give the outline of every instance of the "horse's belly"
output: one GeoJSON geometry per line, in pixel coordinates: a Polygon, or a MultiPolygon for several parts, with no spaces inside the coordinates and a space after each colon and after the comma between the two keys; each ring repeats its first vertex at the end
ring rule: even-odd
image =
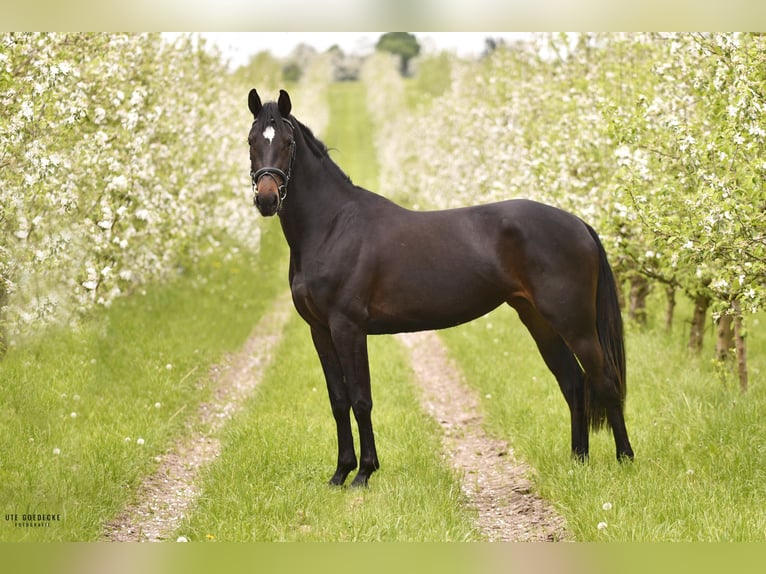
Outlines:
{"type": "Polygon", "coordinates": [[[368,308],[368,332],[372,334],[383,334],[400,332],[441,329],[455,326],[476,319],[500,305],[504,299],[501,294],[486,286],[475,285],[462,287],[455,280],[450,281],[446,279],[440,282],[423,284],[387,291],[384,295],[380,293],[372,299],[368,308]]]}

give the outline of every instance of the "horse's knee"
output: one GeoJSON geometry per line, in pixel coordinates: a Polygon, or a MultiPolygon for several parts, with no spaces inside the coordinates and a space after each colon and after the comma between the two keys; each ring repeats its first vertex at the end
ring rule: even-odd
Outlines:
{"type": "Polygon", "coordinates": [[[373,406],[372,400],[367,398],[355,398],[351,403],[351,407],[357,420],[359,421],[360,417],[363,419],[369,418],[371,414],[373,406]]]}
{"type": "Polygon", "coordinates": [[[348,420],[349,415],[350,411],[350,405],[348,401],[338,401],[331,404],[332,413],[336,421],[343,420],[348,420]]]}

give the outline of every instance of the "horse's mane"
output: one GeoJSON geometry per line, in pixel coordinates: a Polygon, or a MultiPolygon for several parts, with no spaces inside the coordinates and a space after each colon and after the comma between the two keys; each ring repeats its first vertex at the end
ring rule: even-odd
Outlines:
{"type": "Polygon", "coordinates": [[[328,156],[328,149],[326,145],[314,135],[312,130],[310,128],[293,117],[291,119],[301,132],[310,150],[314,156],[320,159],[328,156]]]}

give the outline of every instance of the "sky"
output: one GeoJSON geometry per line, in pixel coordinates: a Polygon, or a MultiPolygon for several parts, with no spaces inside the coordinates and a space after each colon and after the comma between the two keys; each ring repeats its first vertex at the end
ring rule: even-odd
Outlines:
{"type": "MultiPolygon", "coordinates": [[[[218,46],[233,68],[247,63],[252,55],[262,51],[269,51],[278,58],[288,56],[297,45],[303,43],[312,46],[321,52],[336,44],[346,53],[368,54],[374,50],[375,43],[384,32],[204,32],[203,36],[218,46]]],[[[453,52],[461,56],[480,55],[485,46],[485,38],[490,37],[502,37],[511,39],[524,33],[470,32],[413,32],[425,51],[432,50],[444,50],[453,52]]]]}

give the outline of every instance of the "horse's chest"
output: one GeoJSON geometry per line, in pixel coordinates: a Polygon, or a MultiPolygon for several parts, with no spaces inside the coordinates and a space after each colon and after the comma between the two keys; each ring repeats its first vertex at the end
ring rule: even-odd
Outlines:
{"type": "Polygon", "coordinates": [[[319,280],[315,278],[308,277],[302,273],[296,273],[293,277],[291,283],[291,288],[293,300],[296,308],[301,316],[309,323],[315,323],[326,324],[329,305],[328,296],[327,282],[319,280]]]}

